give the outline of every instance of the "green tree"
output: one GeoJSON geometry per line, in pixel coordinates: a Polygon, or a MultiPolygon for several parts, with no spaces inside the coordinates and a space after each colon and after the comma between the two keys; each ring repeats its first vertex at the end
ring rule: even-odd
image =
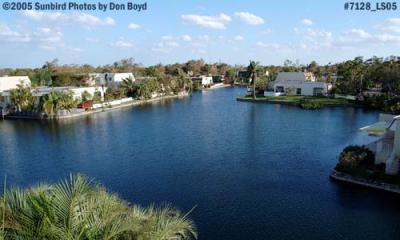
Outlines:
{"type": "Polygon", "coordinates": [[[132,78],[128,77],[130,78],[123,79],[123,80],[120,87],[123,90],[127,97],[134,97],[136,95],[137,87],[138,89],[137,85],[132,78]]]}
{"type": "Polygon", "coordinates": [[[82,101],[83,102],[85,102],[93,99],[93,97],[89,92],[85,90],[81,95],[82,101]]]}
{"type": "Polygon", "coordinates": [[[32,92],[31,87],[25,85],[21,82],[20,84],[17,84],[17,88],[10,91],[11,98],[11,102],[15,107],[17,111],[28,111],[33,110],[34,105],[33,100],[34,102],[34,97],[32,96],[32,92]]]}
{"type": "Polygon", "coordinates": [[[196,228],[191,220],[179,211],[169,206],[158,208],[152,206],[148,208],[143,208],[137,205],[130,204],[120,199],[115,195],[108,192],[100,185],[80,175],[72,176],[70,178],[55,184],[41,184],[25,190],[14,188],[6,191],[1,200],[0,214],[3,218],[3,239],[35,239],[62,240],[119,239],[148,240],[193,239],[197,238],[196,228]]]}
{"type": "Polygon", "coordinates": [[[46,115],[50,118],[52,118],[56,116],[59,110],[65,110],[70,111],[74,108],[76,107],[77,103],[74,99],[71,92],[55,92],[53,91],[43,96],[42,104],[42,108],[46,115]]]}

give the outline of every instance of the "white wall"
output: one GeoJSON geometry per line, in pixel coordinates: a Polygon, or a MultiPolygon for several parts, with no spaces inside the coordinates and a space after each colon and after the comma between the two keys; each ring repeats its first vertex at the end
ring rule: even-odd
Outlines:
{"type": "Polygon", "coordinates": [[[15,89],[17,88],[17,85],[22,83],[23,85],[30,86],[31,82],[28,76],[13,76],[11,77],[0,77],[0,92],[15,89]]]}
{"type": "Polygon", "coordinates": [[[135,78],[133,74],[131,73],[91,73],[93,74],[89,74],[89,77],[93,79],[96,85],[101,86],[101,85],[105,85],[109,83],[119,83],[123,81],[125,79],[129,78],[133,79],[134,82],[135,80],[135,78]]]}
{"type": "Polygon", "coordinates": [[[276,92],[278,87],[283,87],[285,92],[292,88],[293,90],[293,95],[296,95],[296,92],[297,88],[301,88],[301,95],[308,96],[313,96],[314,94],[314,88],[322,88],[322,92],[325,96],[332,87],[332,85],[330,84],[325,83],[321,82],[301,81],[293,80],[288,80],[286,81],[279,81],[274,84],[274,91],[276,92]]]}
{"type": "Polygon", "coordinates": [[[396,157],[400,157],[400,119],[399,119],[395,121],[396,127],[394,141],[394,153],[396,157]]]}

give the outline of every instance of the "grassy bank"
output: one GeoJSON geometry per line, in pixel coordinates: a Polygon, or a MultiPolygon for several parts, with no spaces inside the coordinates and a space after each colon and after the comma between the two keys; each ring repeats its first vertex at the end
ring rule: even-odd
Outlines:
{"type": "Polygon", "coordinates": [[[312,96],[278,96],[274,97],[258,96],[254,99],[249,95],[245,95],[247,96],[238,97],[237,100],[242,101],[260,102],[273,103],[280,103],[284,104],[297,105],[304,108],[318,108],[326,106],[335,106],[348,105],[353,104],[349,100],[337,98],[322,97],[312,96]]]}

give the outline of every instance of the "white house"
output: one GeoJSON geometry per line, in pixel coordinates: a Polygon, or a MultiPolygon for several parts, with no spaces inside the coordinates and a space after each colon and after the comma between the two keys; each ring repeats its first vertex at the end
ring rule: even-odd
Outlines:
{"type": "Polygon", "coordinates": [[[134,82],[135,80],[135,76],[131,73],[90,73],[89,76],[88,85],[91,86],[98,86],[114,84],[120,84],[124,79],[131,78],[134,82]]]}
{"type": "Polygon", "coordinates": [[[312,73],[304,72],[282,72],[278,74],[276,79],[272,85],[273,91],[265,91],[263,96],[270,96],[291,95],[314,96],[326,96],[331,89],[332,89],[332,85],[330,83],[322,82],[318,82],[315,77],[312,73]]]}
{"type": "Polygon", "coordinates": [[[0,92],[16,89],[18,84],[22,84],[26,86],[30,86],[31,84],[31,82],[28,76],[3,76],[5,77],[0,77],[0,92]]]}
{"type": "Polygon", "coordinates": [[[193,77],[192,76],[192,80],[193,82],[197,81],[202,85],[200,86],[205,86],[213,84],[213,79],[212,77],[201,75],[203,76],[193,77]]]}
{"type": "Polygon", "coordinates": [[[3,76],[5,77],[0,77],[0,102],[1,114],[4,112],[2,112],[10,102],[10,97],[4,96],[5,95],[10,95],[9,92],[12,90],[17,88],[17,85],[21,84],[25,86],[30,86],[31,82],[28,76],[3,76]],[[8,93],[9,94],[5,94],[7,91],[8,93]]]}
{"type": "Polygon", "coordinates": [[[394,175],[399,173],[400,145],[400,115],[398,116],[393,115],[389,114],[379,114],[379,122],[373,124],[359,129],[366,132],[372,135],[380,137],[375,141],[366,145],[366,146],[375,153],[375,164],[385,163],[386,168],[385,173],[394,175]]]}

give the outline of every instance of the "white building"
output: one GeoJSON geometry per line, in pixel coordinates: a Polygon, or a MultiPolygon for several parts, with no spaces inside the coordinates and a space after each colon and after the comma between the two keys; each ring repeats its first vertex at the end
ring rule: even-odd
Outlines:
{"type": "Polygon", "coordinates": [[[273,91],[265,91],[263,96],[270,96],[291,95],[314,96],[326,96],[332,88],[332,84],[323,82],[317,82],[315,77],[312,73],[304,72],[282,72],[278,74],[276,80],[272,84],[273,91]]]}
{"type": "Polygon", "coordinates": [[[366,146],[375,153],[375,164],[384,163],[386,168],[385,173],[394,175],[399,173],[400,145],[400,115],[398,116],[393,115],[389,114],[380,114],[379,118],[379,122],[359,129],[366,132],[372,135],[380,137],[375,141],[366,145],[366,146]]]}
{"type": "Polygon", "coordinates": [[[16,89],[18,84],[21,84],[26,86],[30,86],[31,84],[31,82],[28,76],[7,76],[3,77],[0,77],[0,93],[4,91],[8,91],[14,89],[16,89]]]}
{"type": "Polygon", "coordinates": [[[31,82],[28,76],[6,76],[4,77],[0,77],[0,109],[1,107],[0,115],[4,114],[3,113],[3,109],[5,109],[10,102],[9,92],[14,89],[17,89],[19,84],[21,84],[26,87],[31,85],[31,82]],[[8,95],[8,97],[6,96],[4,95],[8,95]]]}
{"type": "Polygon", "coordinates": [[[130,78],[134,81],[135,81],[135,76],[131,73],[93,73],[89,74],[89,80],[87,81],[89,86],[102,86],[106,85],[119,84],[125,79],[130,78]]]}
{"type": "Polygon", "coordinates": [[[202,75],[204,76],[192,77],[192,81],[194,82],[197,81],[202,85],[200,86],[205,86],[213,84],[213,78],[211,77],[206,76],[202,75]]]}

